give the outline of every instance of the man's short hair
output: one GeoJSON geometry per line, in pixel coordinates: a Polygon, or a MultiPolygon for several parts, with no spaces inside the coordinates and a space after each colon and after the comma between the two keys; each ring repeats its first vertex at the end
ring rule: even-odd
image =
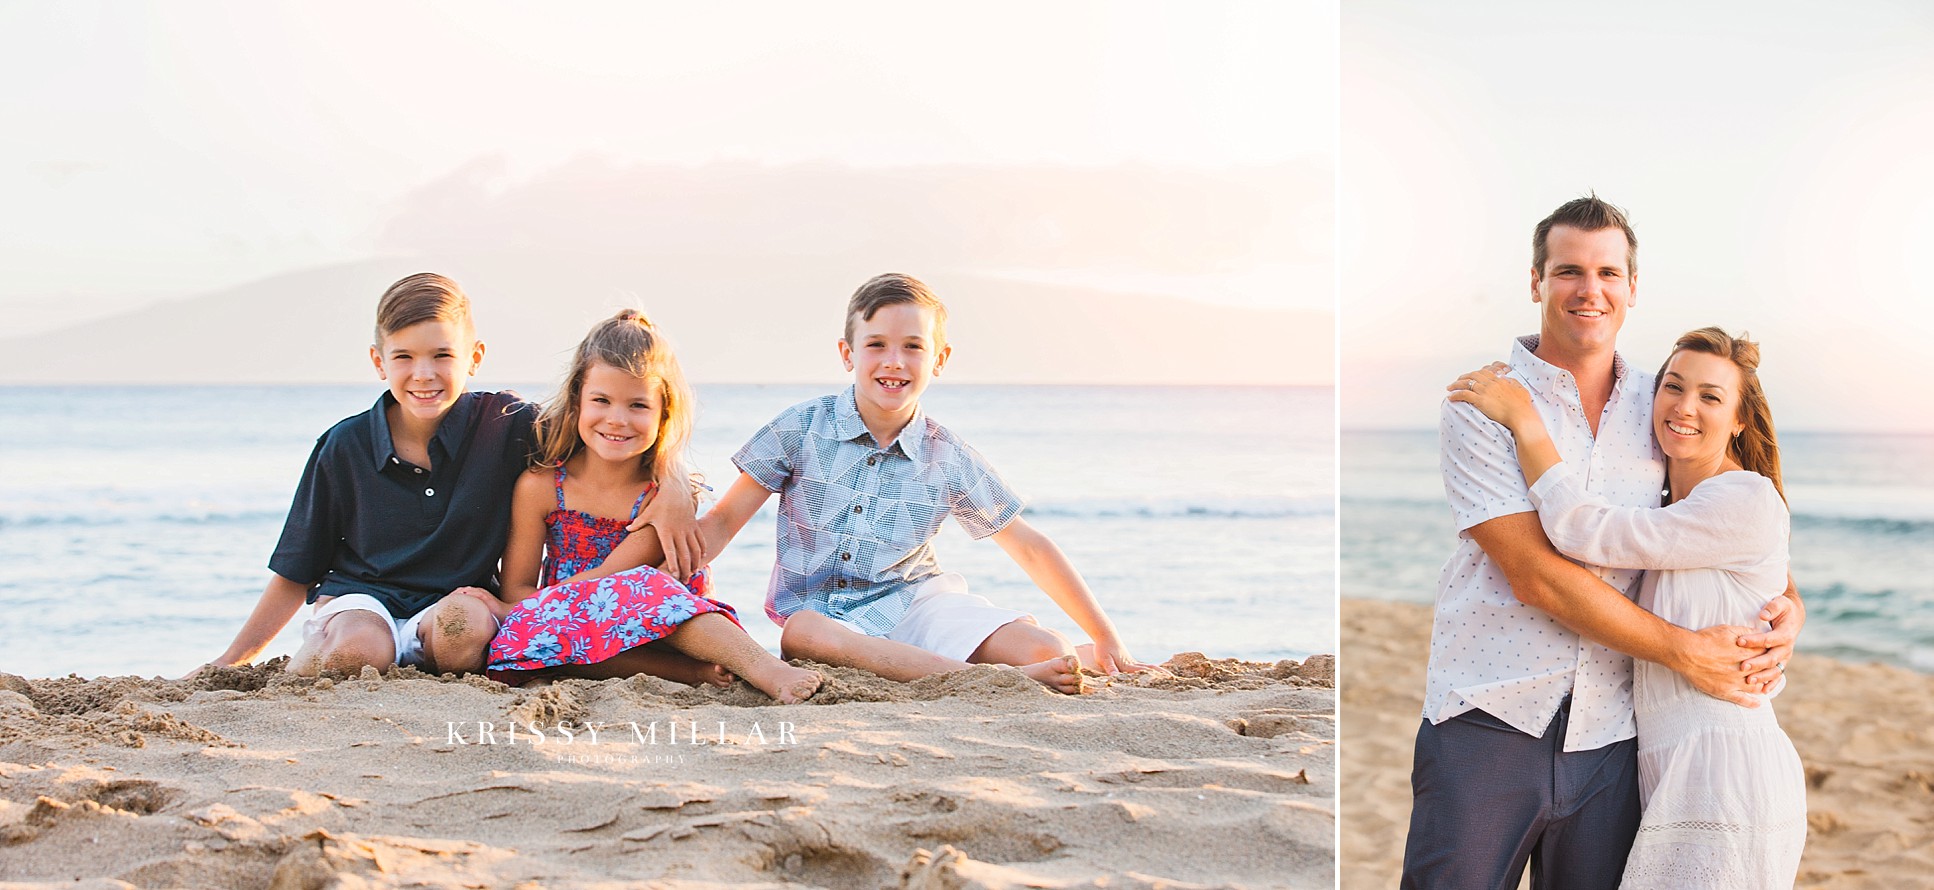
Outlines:
{"type": "Polygon", "coordinates": [[[1623,232],[1628,244],[1628,278],[1636,275],[1637,240],[1624,211],[1602,200],[1593,193],[1565,203],[1538,224],[1534,232],[1533,247],[1533,272],[1542,278],[1549,255],[1548,236],[1554,226],[1563,225],[1585,232],[1594,232],[1617,227],[1623,232]]]}
{"type": "Polygon", "coordinates": [[[869,320],[883,307],[899,304],[911,304],[932,310],[935,349],[946,345],[945,326],[947,315],[946,307],[924,283],[911,276],[899,273],[885,273],[868,280],[857,289],[849,301],[844,328],[844,340],[851,345],[856,322],[869,320]]]}

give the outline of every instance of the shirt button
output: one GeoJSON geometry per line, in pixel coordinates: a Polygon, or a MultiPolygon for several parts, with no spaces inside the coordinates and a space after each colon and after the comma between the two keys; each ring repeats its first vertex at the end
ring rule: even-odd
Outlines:
{"type": "Polygon", "coordinates": [[[860,505],[855,505],[853,508],[853,513],[858,514],[863,513],[863,507],[860,505]]]}
{"type": "Polygon", "coordinates": [[[423,470],[420,468],[414,468],[414,472],[419,475],[423,473],[423,470]]]}
{"type": "Polygon", "coordinates": [[[842,553],[841,558],[844,561],[850,561],[852,557],[851,552],[842,553]]]}
{"type": "Polygon", "coordinates": [[[836,586],[841,589],[847,588],[847,582],[845,579],[841,579],[836,582],[836,586]]]}
{"type": "Polygon", "coordinates": [[[394,456],[390,459],[392,464],[399,464],[400,460],[394,456]]]}
{"type": "Polygon", "coordinates": [[[435,493],[433,488],[426,488],[424,492],[425,496],[434,496],[435,493]]]}
{"type": "Polygon", "coordinates": [[[866,462],[868,466],[872,466],[876,465],[877,461],[877,456],[869,456],[866,462]]]}

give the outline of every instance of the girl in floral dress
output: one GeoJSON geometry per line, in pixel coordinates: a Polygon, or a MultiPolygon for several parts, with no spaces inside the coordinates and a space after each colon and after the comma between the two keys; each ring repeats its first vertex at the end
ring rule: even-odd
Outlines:
{"type": "Polygon", "coordinates": [[[654,568],[634,567],[660,559],[651,534],[627,540],[626,527],[660,483],[696,486],[683,457],[695,414],[691,391],[670,348],[643,315],[628,309],[594,327],[576,350],[566,380],[537,418],[537,456],[514,490],[510,532],[501,565],[501,594],[491,606],[501,625],[488,653],[488,676],[517,685],[537,677],[609,678],[647,673],[691,684],[727,685],[735,674],[782,703],[802,702],[820,687],[821,675],[781,662],[746,635],[730,606],[709,598],[706,573],[702,568],[682,584],[654,568]]]}

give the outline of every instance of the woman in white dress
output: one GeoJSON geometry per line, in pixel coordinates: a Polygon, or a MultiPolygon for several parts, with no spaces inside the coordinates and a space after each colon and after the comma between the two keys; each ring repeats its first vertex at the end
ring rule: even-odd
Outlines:
{"type": "MultiPolygon", "coordinates": [[[[1706,327],[1681,336],[1655,382],[1652,425],[1667,465],[1667,497],[1660,508],[1615,507],[1588,491],[1578,469],[1563,463],[1525,389],[1495,365],[1461,378],[1449,398],[1469,403],[1511,430],[1533,503],[1552,545],[1571,558],[1599,566],[1646,569],[1637,603],[1678,626],[1695,629],[1721,624],[1764,627],[1758,616],[1766,601],[1787,586],[1789,517],[1780,483],[1778,452],[1771,416],[1757,377],[1758,346],[1706,327]]],[[[1804,771],[1795,750],[1778,724],[1769,698],[1785,685],[1783,676],[1753,709],[1708,697],[1666,667],[1638,660],[1633,673],[1642,818],[1623,876],[1622,888],[1792,888],[1806,835],[1804,771]]]]}

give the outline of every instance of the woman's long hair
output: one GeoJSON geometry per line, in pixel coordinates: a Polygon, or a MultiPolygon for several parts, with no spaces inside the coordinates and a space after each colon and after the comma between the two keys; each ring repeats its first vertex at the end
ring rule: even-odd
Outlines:
{"type": "Polygon", "coordinates": [[[537,422],[535,467],[558,467],[585,447],[578,433],[582,389],[591,364],[602,363],[642,379],[657,381],[662,412],[654,446],[641,457],[661,486],[677,479],[686,480],[696,493],[700,482],[685,457],[694,426],[696,410],[695,398],[669,343],[641,312],[626,308],[593,328],[575,350],[566,377],[556,394],[542,407],[537,422]]]}
{"type": "MultiPolygon", "coordinates": [[[[1760,357],[1759,345],[1742,335],[1736,338],[1717,327],[1706,327],[1683,334],[1675,343],[1672,355],[1685,351],[1704,353],[1728,359],[1739,369],[1741,380],[1738,419],[1745,427],[1729,441],[1727,453],[1741,468],[1758,473],[1770,479],[1784,501],[1778,444],[1771,412],[1757,374],[1760,357]]],[[[1671,360],[1670,354],[1655,380],[1655,389],[1671,360]]]]}

